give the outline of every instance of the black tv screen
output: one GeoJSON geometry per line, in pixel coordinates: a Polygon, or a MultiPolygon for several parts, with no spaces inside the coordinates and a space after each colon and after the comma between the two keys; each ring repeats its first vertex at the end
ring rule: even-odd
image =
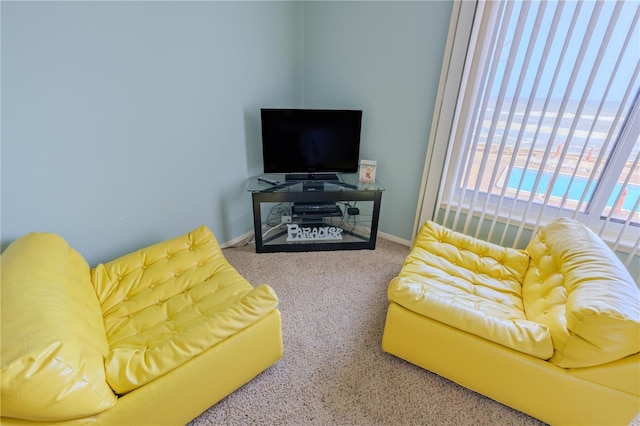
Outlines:
{"type": "Polygon", "coordinates": [[[354,173],[358,171],[362,110],[295,109],[261,109],[262,140],[264,173],[305,174],[312,175],[338,173],[354,173]]]}

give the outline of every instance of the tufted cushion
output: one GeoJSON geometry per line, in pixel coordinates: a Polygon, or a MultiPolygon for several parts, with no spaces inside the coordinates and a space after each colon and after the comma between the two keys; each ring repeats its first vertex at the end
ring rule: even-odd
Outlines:
{"type": "Polygon", "coordinates": [[[521,283],[528,265],[528,256],[524,251],[502,247],[452,231],[428,220],[422,227],[399,275],[389,284],[388,295],[390,300],[415,312],[475,335],[542,359],[548,359],[553,352],[550,334],[546,327],[528,320],[524,314],[521,297],[521,283]]]}
{"type": "Polygon", "coordinates": [[[39,421],[60,421],[93,415],[112,407],[116,402],[116,397],[106,382],[103,361],[109,350],[98,301],[90,280],[90,268],[86,261],[59,236],[46,233],[31,233],[16,240],[2,253],[1,308],[1,392],[2,416],[39,421]]]}
{"type": "Polygon", "coordinates": [[[526,249],[532,260],[523,284],[524,309],[529,319],[548,326],[552,334],[555,352],[550,361],[561,367],[588,367],[612,361],[640,351],[640,292],[628,272],[615,255],[597,235],[576,220],[558,219],[543,228],[531,241],[526,249]]]}
{"type": "Polygon", "coordinates": [[[93,281],[102,306],[107,337],[112,350],[106,358],[107,381],[118,394],[126,393],[168,372],[264,317],[276,307],[278,300],[272,289],[265,285],[254,288],[228,263],[211,231],[203,226],[187,234],[137,251],[105,264],[98,265],[93,271],[93,281]]]}

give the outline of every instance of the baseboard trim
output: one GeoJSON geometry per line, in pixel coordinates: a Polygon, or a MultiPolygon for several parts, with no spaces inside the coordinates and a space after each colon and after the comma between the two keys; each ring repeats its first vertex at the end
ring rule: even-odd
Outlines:
{"type": "Polygon", "coordinates": [[[245,243],[253,234],[253,231],[249,231],[233,239],[228,241],[221,244],[220,245],[221,248],[224,249],[236,246],[241,243],[245,243]]]}
{"type": "Polygon", "coordinates": [[[408,247],[411,247],[411,241],[404,239],[398,237],[391,234],[386,233],[382,232],[378,232],[378,237],[384,238],[384,239],[404,245],[408,247]]]}

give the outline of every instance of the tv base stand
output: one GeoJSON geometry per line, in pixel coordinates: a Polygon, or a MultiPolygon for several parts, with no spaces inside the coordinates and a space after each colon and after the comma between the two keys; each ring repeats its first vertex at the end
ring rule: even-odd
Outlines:
{"type": "Polygon", "coordinates": [[[325,174],[325,173],[320,174],[308,173],[291,173],[289,174],[285,174],[285,180],[288,181],[338,181],[340,180],[337,174],[333,173],[329,173],[325,174]]]}
{"type": "Polygon", "coordinates": [[[382,191],[385,189],[377,182],[371,183],[359,183],[357,174],[339,174],[336,181],[302,180],[287,182],[284,175],[269,174],[250,178],[247,190],[252,193],[256,253],[337,250],[375,249],[382,191]],[[258,179],[266,177],[276,180],[282,184],[272,185],[258,179]]]}

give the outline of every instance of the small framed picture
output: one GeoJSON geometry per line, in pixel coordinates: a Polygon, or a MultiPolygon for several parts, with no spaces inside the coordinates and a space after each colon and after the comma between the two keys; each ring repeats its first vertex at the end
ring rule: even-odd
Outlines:
{"type": "Polygon", "coordinates": [[[373,160],[361,160],[359,168],[359,181],[365,183],[371,183],[375,182],[375,178],[376,172],[377,162],[373,160]]]}

